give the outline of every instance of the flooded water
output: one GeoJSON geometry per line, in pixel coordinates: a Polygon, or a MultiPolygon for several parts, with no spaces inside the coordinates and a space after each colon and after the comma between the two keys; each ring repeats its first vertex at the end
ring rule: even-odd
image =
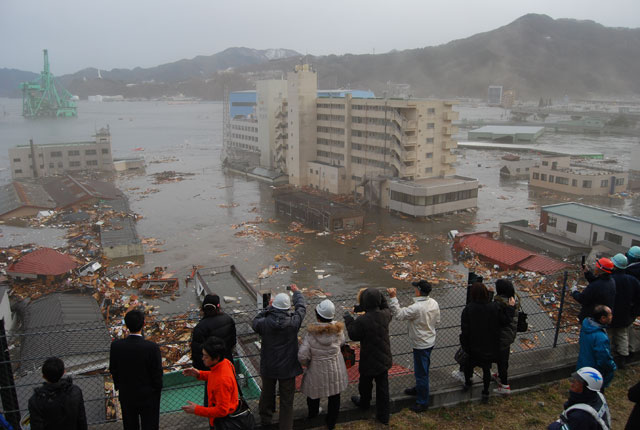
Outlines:
{"type": "MultiPolygon", "coordinates": [[[[265,220],[275,218],[270,186],[238,176],[226,175],[220,169],[220,153],[222,146],[222,105],[218,103],[175,105],[159,102],[79,103],[78,119],[64,120],[26,121],[20,116],[21,101],[0,99],[7,115],[0,119],[0,181],[9,182],[7,149],[15,145],[28,143],[29,137],[40,143],[89,140],[96,129],[110,125],[113,153],[116,158],[145,155],[148,175],[118,179],[117,184],[129,197],[132,210],[144,216],[136,226],[142,238],[155,238],[164,242],[164,252],[148,254],[144,265],[134,271],[151,272],[155,266],[166,266],[168,271],[184,278],[193,265],[208,267],[235,264],[248,280],[262,288],[281,289],[292,281],[303,287],[319,287],[334,294],[353,293],[362,285],[408,288],[406,283],[393,279],[378,261],[371,262],[361,253],[368,250],[376,236],[404,232],[414,233],[418,238],[419,253],[409,258],[425,261],[452,259],[445,238],[447,231],[497,230],[499,221],[526,219],[537,225],[540,205],[557,202],[530,192],[526,181],[503,181],[499,175],[501,151],[460,150],[457,174],[478,178],[481,185],[477,212],[445,216],[427,221],[398,217],[376,208],[367,211],[365,233],[344,245],[337,243],[333,237],[303,234],[304,243],[294,248],[277,239],[258,240],[250,237],[235,237],[231,225],[254,220],[258,215],[265,220]],[[153,184],[152,174],[167,170],[194,174],[183,181],[158,185],[153,184]],[[259,281],[256,277],[264,268],[274,264],[289,265],[289,269],[259,281]],[[293,257],[291,262],[275,261],[274,256],[288,253],[293,257]],[[315,269],[324,270],[329,277],[319,280],[315,269]]],[[[590,151],[604,152],[606,156],[624,157],[637,139],[546,134],[540,142],[553,146],[578,145],[590,151]]],[[[631,200],[605,199],[596,202],[636,215],[640,214],[639,205],[631,200]]],[[[195,298],[190,291],[171,304],[159,303],[167,310],[183,310],[194,304],[195,298]]],[[[496,115],[492,110],[461,108],[462,114],[475,119],[496,115]]],[[[262,229],[281,232],[287,231],[289,219],[258,225],[262,229]]]]}

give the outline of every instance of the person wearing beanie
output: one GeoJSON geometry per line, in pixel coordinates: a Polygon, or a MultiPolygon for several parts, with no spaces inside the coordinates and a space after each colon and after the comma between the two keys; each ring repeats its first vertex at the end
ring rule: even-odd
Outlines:
{"type": "Polygon", "coordinates": [[[358,386],[359,396],[352,396],[351,400],[359,409],[368,410],[371,404],[374,379],[376,387],[376,420],[384,425],[389,425],[390,411],[388,372],[392,365],[392,358],[389,334],[389,327],[392,317],[386,298],[377,288],[369,287],[360,292],[357,308],[365,313],[354,318],[349,312],[345,312],[344,319],[350,339],[356,341],[360,341],[359,374],[359,381],[358,386]]]}
{"type": "Polygon", "coordinates": [[[571,375],[571,382],[568,401],[564,405],[564,410],[559,419],[548,426],[548,430],[609,430],[611,427],[611,418],[609,408],[606,400],[604,396],[600,391],[603,383],[603,378],[599,371],[591,367],[582,367],[571,375]]]}
{"type": "Polygon", "coordinates": [[[414,371],[416,386],[405,389],[405,394],[416,397],[416,403],[409,408],[414,412],[419,413],[427,410],[429,405],[429,371],[432,351],[436,340],[436,327],[441,321],[439,305],[433,298],[428,297],[432,289],[431,285],[427,280],[412,281],[415,291],[415,296],[412,304],[404,308],[400,307],[396,288],[388,288],[387,291],[390,297],[389,306],[395,319],[407,321],[409,342],[413,350],[414,371]]]}
{"type": "Polygon", "coordinates": [[[328,409],[325,422],[329,430],[333,430],[336,424],[340,406],[340,393],[348,386],[348,378],[346,366],[341,351],[341,347],[345,342],[345,327],[343,323],[334,321],[335,313],[335,305],[327,298],[316,306],[315,313],[317,322],[307,326],[307,332],[298,351],[298,359],[301,364],[306,367],[302,381],[300,391],[307,396],[308,418],[314,418],[320,413],[320,398],[328,397],[328,409]]]}
{"type": "Polygon", "coordinates": [[[606,305],[612,310],[614,306],[616,290],[616,285],[611,275],[615,267],[612,261],[608,258],[601,258],[596,261],[594,273],[585,266],[584,271],[585,278],[589,283],[583,291],[578,291],[578,287],[574,285],[571,289],[571,296],[582,305],[581,309],[578,316],[580,323],[587,317],[591,315],[595,306],[600,305],[606,305]]]}
{"type": "MultiPolygon", "coordinates": [[[[225,347],[224,357],[233,364],[233,350],[236,344],[236,328],[235,323],[232,317],[222,311],[219,296],[215,294],[207,294],[204,298],[202,304],[203,317],[193,329],[191,340],[191,355],[193,367],[202,371],[206,371],[210,369],[204,364],[202,357],[202,352],[204,343],[209,337],[214,336],[223,340],[225,347]]],[[[205,386],[204,400],[204,404],[208,405],[207,390],[205,386]]]]}
{"type": "Polygon", "coordinates": [[[497,361],[498,373],[491,376],[497,381],[498,387],[495,392],[501,394],[511,394],[510,386],[508,382],[508,370],[511,344],[515,341],[517,333],[517,325],[516,310],[521,304],[517,298],[514,286],[510,280],[506,279],[500,279],[495,282],[496,288],[496,294],[494,297],[494,303],[498,309],[501,322],[499,336],[499,351],[497,357],[497,361]],[[516,300],[516,304],[512,306],[509,302],[512,299],[516,300]]]}
{"type": "Polygon", "coordinates": [[[613,310],[613,318],[607,332],[610,337],[612,347],[620,356],[618,359],[619,367],[624,368],[629,355],[629,328],[638,315],[640,306],[640,282],[634,277],[626,273],[627,263],[627,257],[620,253],[611,258],[615,267],[612,277],[615,282],[616,289],[613,310]]]}
{"type": "Polygon", "coordinates": [[[259,312],[252,322],[252,329],[261,336],[260,361],[260,374],[262,382],[262,389],[259,402],[259,413],[262,427],[271,426],[275,405],[276,384],[278,384],[280,397],[279,408],[279,430],[291,430],[293,426],[293,405],[295,390],[295,377],[303,372],[298,359],[298,332],[306,314],[306,304],[304,298],[296,285],[292,283],[293,301],[294,310],[291,312],[291,300],[288,293],[281,293],[276,295],[267,308],[259,312]]]}
{"type": "Polygon", "coordinates": [[[597,305],[594,309],[592,315],[584,319],[581,326],[579,341],[579,352],[576,368],[579,369],[586,366],[595,368],[599,371],[603,378],[602,391],[609,386],[614,376],[614,372],[617,368],[610,351],[610,343],[606,331],[606,327],[611,323],[612,317],[612,313],[609,307],[602,305],[597,305]]]}

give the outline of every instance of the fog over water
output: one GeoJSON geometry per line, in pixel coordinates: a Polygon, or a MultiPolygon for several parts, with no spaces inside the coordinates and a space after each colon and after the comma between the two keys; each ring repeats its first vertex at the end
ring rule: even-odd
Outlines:
{"type": "MultiPolygon", "coordinates": [[[[211,266],[235,264],[250,282],[260,284],[265,288],[280,289],[292,281],[303,287],[318,287],[336,294],[356,291],[359,286],[369,284],[384,287],[409,288],[407,283],[393,279],[378,261],[369,262],[361,253],[368,250],[375,236],[404,232],[417,234],[420,251],[410,259],[431,260],[452,260],[449,245],[444,239],[448,230],[497,230],[499,221],[526,219],[537,225],[540,205],[558,202],[528,191],[527,180],[509,181],[501,180],[499,174],[501,151],[459,150],[457,174],[478,178],[481,185],[477,212],[443,216],[428,221],[399,217],[377,209],[367,210],[365,233],[342,246],[331,236],[316,237],[312,234],[303,234],[304,243],[293,250],[282,240],[257,240],[251,237],[235,237],[231,225],[253,220],[258,216],[264,219],[275,218],[271,189],[268,185],[223,173],[220,166],[220,153],[222,146],[222,103],[210,103],[174,105],[163,102],[125,102],[99,103],[79,102],[78,119],[62,120],[25,121],[21,116],[21,100],[0,99],[0,183],[10,182],[8,147],[27,143],[30,137],[37,143],[67,142],[89,140],[96,129],[110,125],[114,158],[145,155],[148,175],[118,179],[117,186],[129,196],[131,209],[145,217],[136,224],[141,238],[154,238],[164,241],[164,252],[146,255],[145,265],[132,271],[151,272],[155,266],[163,266],[183,277],[189,272],[192,265],[211,266]],[[154,185],[151,174],[168,170],[195,174],[180,182],[154,185]],[[289,264],[289,269],[258,282],[257,275],[270,264],[289,264]],[[289,252],[293,258],[291,262],[275,262],[274,256],[289,252]],[[329,277],[319,280],[315,269],[325,270],[329,277]],[[151,163],[172,157],[176,160],[163,163],[151,163]],[[146,189],[159,189],[156,193],[143,194],[146,189]]],[[[618,138],[561,134],[547,134],[538,141],[544,146],[579,147],[588,152],[603,152],[608,157],[616,157],[626,163],[632,145],[638,145],[637,138],[618,138]]],[[[608,198],[595,203],[640,216],[638,204],[631,200],[608,198]]],[[[461,119],[493,118],[495,112],[487,108],[461,107],[461,119]]],[[[287,232],[290,220],[278,219],[277,223],[263,223],[258,226],[264,230],[287,232]]],[[[166,307],[175,310],[185,309],[195,301],[190,292],[166,307]]],[[[466,132],[461,132],[460,140],[466,140],[466,132]]]]}

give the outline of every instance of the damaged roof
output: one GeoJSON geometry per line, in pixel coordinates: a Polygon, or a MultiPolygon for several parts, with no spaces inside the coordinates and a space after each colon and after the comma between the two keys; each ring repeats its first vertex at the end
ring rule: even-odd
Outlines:
{"type": "Polygon", "coordinates": [[[14,182],[0,187],[0,215],[4,215],[22,207],[32,207],[42,209],[52,209],[56,207],[56,203],[46,191],[38,184],[28,181],[14,182]]]}
{"type": "Polygon", "coordinates": [[[110,183],[98,181],[86,180],[81,180],[68,176],[60,177],[47,178],[43,185],[43,187],[56,202],[59,210],[81,202],[95,198],[108,200],[121,197],[122,193],[110,183]]]}
{"type": "Polygon", "coordinates": [[[59,252],[50,248],[40,248],[23,256],[17,261],[11,264],[7,269],[8,275],[15,274],[54,275],[60,275],[75,269],[78,265],[74,259],[68,255],[59,252]]]}
{"type": "Polygon", "coordinates": [[[130,218],[113,218],[111,220],[112,228],[103,228],[101,231],[101,239],[102,247],[104,248],[122,245],[135,244],[141,243],[136,231],[135,224],[130,218]]]}

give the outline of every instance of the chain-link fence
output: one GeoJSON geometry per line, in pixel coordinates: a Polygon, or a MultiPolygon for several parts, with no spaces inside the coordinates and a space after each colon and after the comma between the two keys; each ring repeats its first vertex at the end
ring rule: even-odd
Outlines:
{"type": "MultiPolygon", "coordinates": [[[[116,318],[118,324],[107,326],[101,314],[93,323],[58,325],[45,314],[45,310],[36,316],[43,320],[36,330],[5,334],[1,333],[3,356],[0,362],[0,381],[4,415],[14,421],[25,416],[28,411],[28,401],[34,389],[43,383],[40,367],[47,357],[58,356],[65,362],[67,372],[82,390],[89,424],[97,429],[121,428],[121,412],[108,368],[110,339],[123,336],[122,318],[116,318]]],[[[165,368],[161,405],[161,428],[208,428],[207,419],[184,414],[181,409],[189,400],[202,405],[205,383],[183,376],[180,370],[191,366],[190,347],[191,331],[200,318],[196,312],[171,315],[148,315],[144,336],[160,344],[165,368]]],[[[528,314],[529,330],[519,335],[512,347],[511,368],[527,365],[527,353],[577,341],[578,334],[576,318],[563,320],[560,303],[562,296],[563,277],[558,276],[556,291],[519,291],[523,310],[528,314]]],[[[461,314],[466,302],[467,288],[459,286],[436,286],[430,296],[439,302],[441,313],[441,322],[437,328],[437,340],[431,356],[431,392],[452,383],[451,373],[459,368],[453,357],[459,346],[460,322],[461,314]]],[[[242,392],[257,416],[257,404],[260,394],[260,338],[252,330],[251,323],[257,311],[255,306],[237,306],[229,304],[223,306],[223,310],[235,319],[237,332],[236,363],[242,392]]],[[[392,319],[390,329],[393,366],[389,372],[390,396],[400,395],[405,388],[414,386],[412,349],[407,336],[407,322],[392,319]]],[[[330,297],[336,306],[336,319],[341,321],[343,311],[352,309],[356,302],[355,295],[330,297]]],[[[349,369],[349,385],[342,397],[343,408],[350,407],[349,397],[357,393],[358,370],[356,365],[349,369]]],[[[307,300],[307,315],[299,334],[301,340],[305,336],[307,324],[315,321],[314,306],[325,298],[314,297],[307,300]]],[[[72,303],[62,306],[64,312],[83,312],[82,304],[71,294],[59,295],[72,303]]],[[[295,398],[295,418],[306,417],[306,398],[298,391],[295,398]]],[[[398,297],[401,306],[412,304],[412,295],[399,290],[398,297]]],[[[358,344],[352,341],[352,346],[358,351],[358,344]]],[[[298,389],[302,378],[298,377],[296,384],[298,389]]]]}

